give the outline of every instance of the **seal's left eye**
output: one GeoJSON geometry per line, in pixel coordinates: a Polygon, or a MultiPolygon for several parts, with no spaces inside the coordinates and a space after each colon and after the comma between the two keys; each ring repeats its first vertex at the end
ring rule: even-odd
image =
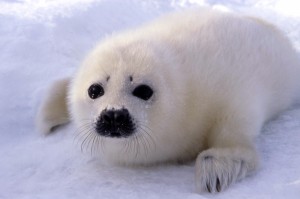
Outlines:
{"type": "Polygon", "coordinates": [[[134,89],[132,93],[134,96],[146,101],[150,99],[152,97],[153,93],[153,91],[151,87],[147,85],[140,85],[138,86],[134,89]]]}
{"type": "Polygon", "coordinates": [[[104,88],[99,84],[93,84],[89,87],[88,92],[88,94],[91,99],[95,99],[104,95],[104,88]]]}

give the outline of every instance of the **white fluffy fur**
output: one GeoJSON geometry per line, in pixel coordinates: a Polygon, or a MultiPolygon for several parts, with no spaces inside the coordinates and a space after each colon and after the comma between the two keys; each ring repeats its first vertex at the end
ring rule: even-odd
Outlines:
{"type": "MultiPolygon", "coordinates": [[[[149,164],[168,161],[183,161],[196,159],[196,185],[197,191],[217,192],[225,189],[232,183],[241,179],[258,167],[258,158],[252,139],[259,133],[264,122],[286,109],[295,102],[300,92],[300,63],[295,51],[288,40],[273,26],[259,19],[205,9],[193,11],[171,14],[140,28],[106,38],[88,56],[72,81],[69,96],[70,114],[83,136],[83,145],[91,148],[109,162],[128,165],[139,164],[149,164]],[[138,129],[134,136],[121,139],[100,137],[93,131],[93,123],[104,108],[111,107],[124,107],[128,109],[138,129]],[[133,89],[141,83],[150,85],[154,90],[154,96],[146,102],[131,95],[133,89]],[[105,95],[93,101],[88,97],[87,90],[92,83],[101,83],[105,90],[105,95]],[[129,75],[133,75],[133,82],[129,81],[129,75]]],[[[55,98],[50,94],[42,109],[38,123],[42,130],[49,130],[54,126],[65,122],[65,111],[60,111],[55,106],[62,108],[63,98],[55,98]]],[[[52,93],[65,92],[66,82],[61,82],[52,93]]]]}
{"type": "Polygon", "coordinates": [[[69,113],[66,104],[67,96],[68,90],[67,92],[69,82],[69,78],[65,78],[67,79],[62,79],[57,81],[49,88],[47,93],[39,108],[36,119],[36,124],[38,131],[46,135],[51,132],[57,127],[60,125],[67,123],[70,119],[69,113]]]}

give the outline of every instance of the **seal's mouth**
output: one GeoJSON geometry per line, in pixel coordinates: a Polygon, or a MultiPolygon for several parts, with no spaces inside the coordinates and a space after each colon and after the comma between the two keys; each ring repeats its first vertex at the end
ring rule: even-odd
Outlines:
{"type": "Polygon", "coordinates": [[[132,130],[132,132],[130,132],[122,130],[106,130],[99,132],[99,129],[98,131],[96,127],[96,132],[102,136],[106,137],[115,138],[125,138],[129,137],[134,133],[133,131],[135,130],[132,130]]]}
{"type": "Polygon", "coordinates": [[[128,110],[124,108],[120,109],[114,109],[106,110],[108,109],[103,110],[96,122],[95,127],[96,132],[100,135],[105,137],[118,138],[125,138],[131,136],[135,131],[135,126],[132,118],[130,115],[128,110]]]}

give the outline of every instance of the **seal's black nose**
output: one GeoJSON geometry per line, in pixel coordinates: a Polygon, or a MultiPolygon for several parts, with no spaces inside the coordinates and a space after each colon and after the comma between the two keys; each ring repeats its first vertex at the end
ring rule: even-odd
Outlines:
{"type": "Polygon", "coordinates": [[[108,110],[105,109],[101,114],[96,123],[96,128],[97,133],[103,136],[110,137],[127,137],[133,133],[135,128],[131,118],[128,110],[123,108],[118,110],[114,109],[108,110]]]}
{"type": "Polygon", "coordinates": [[[125,125],[126,121],[128,120],[129,114],[128,110],[126,109],[116,110],[112,109],[114,110],[110,110],[106,111],[106,110],[102,112],[101,117],[102,120],[105,124],[118,127],[119,126],[125,125]]]}

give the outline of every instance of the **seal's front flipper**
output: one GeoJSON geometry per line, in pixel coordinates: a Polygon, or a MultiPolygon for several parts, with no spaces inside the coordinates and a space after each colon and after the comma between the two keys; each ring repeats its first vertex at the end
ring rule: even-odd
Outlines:
{"type": "Polygon", "coordinates": [[[36,119],[36,124],[38,131],[46,135],[54,131],[57,127],[70,121],[70,117],[68,112],[67,103],[67,99],[68,87],[70,82],[70,78],[66,78],[57,81],[53,84],[47,92],[47,93],[40,107],[39,108],[36,119]]]}

